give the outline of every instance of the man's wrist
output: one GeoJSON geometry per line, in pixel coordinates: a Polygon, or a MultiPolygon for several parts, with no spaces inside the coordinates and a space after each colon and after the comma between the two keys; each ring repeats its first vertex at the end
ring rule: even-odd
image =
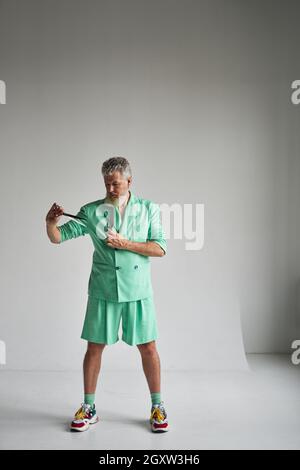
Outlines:
{"type": "Polygon", "coordinates": [[[56,227],[57,226],[56,222],[47,221],[46,219],[46,225],[49,227],[56,227]]]}
{"type": "Polygon", "coordinates": [[[125,247],[124,248],[128,250],[130,250],[132,247],[132,241],[131,241],[127,239],[125,243],[125,247]]]}

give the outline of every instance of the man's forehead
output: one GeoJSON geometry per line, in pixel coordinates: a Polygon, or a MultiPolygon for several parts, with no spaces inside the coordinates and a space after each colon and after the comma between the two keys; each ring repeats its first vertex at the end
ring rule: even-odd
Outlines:
{"type": "Polygon", "coordinates": [[[125,179],[121,173],[119,172],[115,172],[110,175],[108,175],[104,176],[104,180],[107,182],[111,182],[116,181],[123,180],[125,179]]]}

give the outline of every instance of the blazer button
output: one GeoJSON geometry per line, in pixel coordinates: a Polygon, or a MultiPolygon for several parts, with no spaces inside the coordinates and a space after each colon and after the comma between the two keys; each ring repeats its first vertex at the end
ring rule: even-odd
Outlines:
{"type": "Polygon", "coordinates": [[[121,268],[118,266],[116,266],[116,270],[119,270],[121,268]]]}
{"type": "Polygon", "coordinates": [[[137,269],[138,267],[138,265],[136,265],[135,264],[134,269],[137,269]]]}

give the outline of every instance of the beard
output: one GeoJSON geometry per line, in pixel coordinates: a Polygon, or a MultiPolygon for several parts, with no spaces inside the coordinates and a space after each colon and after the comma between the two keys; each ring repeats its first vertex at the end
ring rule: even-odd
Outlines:
{"type": "Polygon", "coordinates": [[[127,200],[128,196],[128,190],[125,195],[121,195],[117,197],[113,197],[113,198],[109,196],[106,196],[105,202],[109,203],[116,207],[118,207],[120,206],[127,200]]]}

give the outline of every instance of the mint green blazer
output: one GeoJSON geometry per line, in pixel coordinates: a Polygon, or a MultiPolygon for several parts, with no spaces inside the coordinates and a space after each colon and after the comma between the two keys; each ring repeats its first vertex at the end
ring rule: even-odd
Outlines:
{"type": "Polygon", "coordinates": [[[159,244],[166,254],[167,249],[165,236],[162,228],[160,210],[159,205],[149,200],[137,197],[130,190],[130,196],[121,220],[118,207],[106,204],[105,198],[88,203],[82,206],[76,215],[81,217],[82,225],[73,219],[58,227],[61,235],[61,243],[67,240],[81,236],[90,235],[94,248],[92,267],[88,283],[88,295],[96,298],[119,302],[139,300],[151,296],[153,292],[151,278],[150,257],[142,255],[130,251],[108,247],[105,241],[107,229],[112,227],[129,240],[143,242],[150,240],[159,244]]]}

